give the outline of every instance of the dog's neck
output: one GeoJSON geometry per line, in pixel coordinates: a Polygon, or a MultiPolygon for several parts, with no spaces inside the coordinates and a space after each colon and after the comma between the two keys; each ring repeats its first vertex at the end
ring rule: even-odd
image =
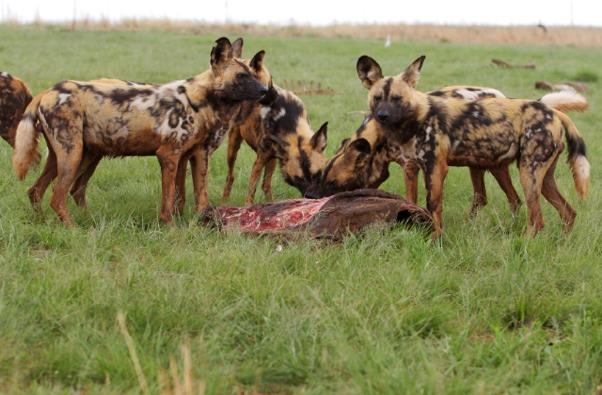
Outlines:
{"type": "Polygon", "coordinates": [[[415,135],[420,131],[427,119],[430,108],[430,103],[429,96],[425,93],[415,90],[413,92],[411,109],[407,110],[400,122],[395,125],[388,126],[388,128],[393,130],[392,134],[394,139],[398,144],[403,145],[411,144],[415,135]]]}
{"type": "Polygon", "coordinates": [[[186,80],[184,84],[189,103],[196,113],[203,118],[211,119],[223,125],[229,125],[230,121],[237,115],[241,108],[243,101],[234,101],[223,96],[216,87],[217,83],[217,79],[213,71],[210,69],[204,72],[186,80]]]}

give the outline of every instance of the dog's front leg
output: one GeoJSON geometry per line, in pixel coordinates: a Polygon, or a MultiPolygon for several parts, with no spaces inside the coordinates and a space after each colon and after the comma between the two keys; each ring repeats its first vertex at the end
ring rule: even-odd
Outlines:
{"type": "Polygon", "coordinates": [[[418,175],[420,167],[414,160],[409,160],[404,163],[403,167],[404,171],[404,179],[406,191],[406,198],[409,202],[413,203],[417,203],[418,193],[418,175]]]}
{"type": "Polygon", "coordinates": [[[181,156],[178,166],[176,177],[175,188],[175,208],[177,212],[181,214],[184,210],[186,197],[186,177],[188,161],[190,160],[196,147],[189,151],[185,154],[181,156]]]}
{"type": "Polygon", "coordinates": [[[425,175],[425,186],[427,193],[427,208],[433,217],[435,224],[433,235],[433,239],[438,239],[443,233],[442,221],[443,189],[444,181],[447,174],[448,168],[447,162],[443,159],[435,159],[435,163],[427,163],[423,168],[425,175]]]}
{"type": "Polygon", "coordinates": [[[234,175],[234,168],[237,157],[238,152],[241,146],[243,139],[239,127],[233,127],[229,130],[228,135],[227,160],[228,170],[227,176],[224,188],[222,200],[227,201],[230,196],[233,183],[235,178],[234,175]]]}
{"type": "Polygon", "coordinates": [[[264,193],[265,199],[267,202],[271,202],[273,200],[271,183],[274,171],[275,171],[277,160],[276,158],[270,158],[266,164],[264,172],[264,176],[263,180],[262,189],[264,193]]]}
{"type": "Polygon", "coordinates": [[[163,223],[168,224],[172,221],[175,201],[175,182],[177,170],[181,155],[180,151],[166,145],[159,148],[156,153],[161,167],[162,177],[162,204],[160,216],[160,219],[163,223]]]}
{"type": "Polygon", "coordinates": [[[207,147],[199,147],[193,151],[191,159],[193,183],[194,185],[194,193],[196,205],[196,212],[200,214],[209,207],[209,202],[207,188],[207,179],[209,163],[208,164],[209,155],[209,151],[207,147]]]}
{"type": "Polygon", "coordinates": [[[256,158],[252,168],[251,175],[249,180],[247,196],[245,202],[246,205],[250,205],[253,204],[255,194],[257,185],[258,182],[267,159],[266,155],[260,151],[259,151],[256,158]]]}

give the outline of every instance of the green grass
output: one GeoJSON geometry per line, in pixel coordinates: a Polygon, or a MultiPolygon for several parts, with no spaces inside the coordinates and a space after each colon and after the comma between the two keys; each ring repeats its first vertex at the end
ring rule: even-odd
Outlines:
{"type": "Polygon", "coordinates": [[[599,77],[597,73],[593,71],[587,70],[581,70],[576,73],[573,77],[574,80],[582,82],[597,82],[599,77]]]}
{"type": "MultiPolygon", "coordinates": [[[[230,394],[240,387],[284,393],[327,394],[543,393],[592,394],[602,379],[602,196],[598,184],[602,142],[601,81],[589,83],[590,111],[572,116],[587,141],[593,170],[592,189],[587,202],[578,202],[567,165],[562,161],[557,170],[558,186],[579,213],[573,233],[563,234],[558,216],[550,205],[544,202],[545,229],[536,239],[524,239],[525,209],[513,220],[501,191],[488,175],[489,205],[472,221],[467,216],[472,192],[467,169],[452,168],[446,183],[444,215],[446,233],[441,246],[432,246],[423,234],[401,229],[387,231],[374,229],[335,244],[301,240],[284,244],[283,251],[277,252],[278,240],[217,233],[198,226],[190,207],[170,228],[159,225],[160,175],[156,158],[104,159],[88,188],[89,210],[84,212],[69,202],[78,227],[65,230],[49,207],[47,193],[43,217],[35,217],[25,194],[39,169],[20,184],[12,174],[8,144],[0,144],[0,276],[0,392],[15,394],[63,394],[79,388],[89,394],[138,393],[138,385],[128,350],[116,322],[116,314],[123,310],[151,391],[158,391],[156,375],[184,343],[191,348],[194,376],[205,383],[208,394],[230,394]]],[[[357,128],[362,117],[353,111],[366,110],[366,92],[356,78],[355,61],[360,54],[370,54],[380,62],[386,74],[397,73],[422,53],[428,55],[419,86],[425,90],[452,84],[473,84],[497,87],[511,97],[539,98],[532,85],[536,80],[564,81],[582,70],[599,70],[602,66],[602,51],[566,47],[526,47],[399,43],[385,49],[381,42],[346,39],[246,37],[246,55],[265,48],[267,63],[277,83],[279,79],[314,80],[337,91],[335,96],[303,97],[315,126],[329,120],[329,155],[357,128]],[[492,68],[488,63],[493,56],[517,63],[536,62],[536,70],[492,68]]],[[[112,77],[142,81],[162,82],[189,77],[207,68],[212,37],[162,32],[72,32],[57,28],[0,28],[0,68],[22,77],[35,93],[60,80],[112,77]]],[[[224,146],[212,157],[209,186],[211,201],[218,204],[226,173],[224,146]]],[[[231,203],[242,205],[253,156],[251,149],[242,148],[231,203]]],[[[403,194],[402,173],[394,168],[383,189],[403,194]]],[[[274,181],[276,199],[298,196],[277,174],[274,181]]]]}

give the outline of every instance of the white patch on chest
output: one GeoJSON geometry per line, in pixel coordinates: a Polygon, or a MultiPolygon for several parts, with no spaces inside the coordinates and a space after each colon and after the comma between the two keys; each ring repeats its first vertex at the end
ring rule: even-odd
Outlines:
{"type": "Polygon", "coordinates": [[[286,114],[286,110],[283,108],[281,108],[281,109],[276,116],[273,117],[274,121],[276,121],[281,118],[286,114]]]}
{"type": "Polygon", "coordinates": [[[266,118],[268,113],[270,112],[271,108],[267,106],[262,106],[260,110],[260,115],[262,119],[264,119],[266,118]]]}
{"type": "Polygon", "coordinates": [[[431,140],[432,127],[430,126],[428,126],[425,131],[425,143],[431,140]]]}
{"type": "Polygon", "coordinates": [[[424,159],[424,156],[426,152],[425,151],[421,149],[418,153],[417,155],[417,159],[422,160],[424,159]]]}

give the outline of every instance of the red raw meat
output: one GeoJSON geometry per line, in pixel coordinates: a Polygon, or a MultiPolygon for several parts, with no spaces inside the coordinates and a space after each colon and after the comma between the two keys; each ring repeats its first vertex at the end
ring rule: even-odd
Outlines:
{"type": "Polygon", "coordinates": [[[332,196],[320,199],[299,199],[287,200],[275,203],[261,204],[257,204],[247,207],[222,207],[218,208],[219,218],[221,224],[224,228],[237,227],[241,232],[258,233],[263,233],[278,232],[305,224],[310,221],[313,217],[332,196]]]}
{"type": "Polygon", "coordinates": [[[284,234],[302,231],[308,232],[312,237],[340,239],[349,232],[356,232],[374,223],[391,223],[418,224],[432,230],[432,218],[426,210],[396,195],[374,189],[365,189],[336,194],[329,197],[318,199],[293,199],[274,203],[258,204],[247,207],[218,207],[207,213],[203,219],[205,223],[212,224],[222,229],[236,229],[244,233],[263,234],[284,234]]]}

